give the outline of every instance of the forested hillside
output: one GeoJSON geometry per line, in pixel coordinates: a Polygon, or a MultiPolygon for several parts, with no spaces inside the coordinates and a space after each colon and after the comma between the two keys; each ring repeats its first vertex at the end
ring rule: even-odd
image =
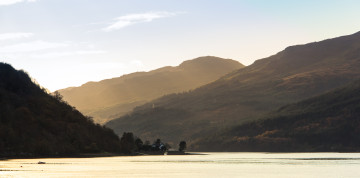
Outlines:
{"type": "Polygon", "coordinates": [[[82,153],[120,152],[120,142],[118,136],[110,129],[93,123],[91,119],[85,116],[62,100],[60,95],[50,95],[43,89],[34,83],[28,75],[23,71],[18,71],[8,64],[0,63],[0,157],[7,156],[20,156],[24,157],[37,156],[53,156],[76,155],[82,153]]]}

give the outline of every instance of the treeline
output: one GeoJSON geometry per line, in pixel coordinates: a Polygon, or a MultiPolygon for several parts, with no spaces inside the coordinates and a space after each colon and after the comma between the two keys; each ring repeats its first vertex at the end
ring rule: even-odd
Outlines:
{"type": "MultiPolygon", "coordinates": [[[[152,144],[148,141],[143,142],[140,138],[134,136],[133,133],[129,132],[124,132],[120,140],[121,146],[121,152],[125,154],[137,154],[141,153],[160,154],[165,154],[163,153],[167,151],[172,147],[167,143],[163,143],[159,138],[155,140],[152,144]]],[[[182,152],[186,150],[186,142],[184,141],[180,141],[178,151],[182,152]]]]}

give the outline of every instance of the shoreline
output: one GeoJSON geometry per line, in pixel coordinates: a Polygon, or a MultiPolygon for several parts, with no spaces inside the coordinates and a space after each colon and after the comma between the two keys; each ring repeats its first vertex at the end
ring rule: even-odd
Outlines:
{"type": "MultiPolygon", "coordinates": [[[[107,157],[112,157],[125,156],[123,157],[130,156],[168,156],[163,153],[158,153],[152,152],[154,153],[140,153],[130,154],[110,153],[88,153],[76,155],[66,155],[60,156],[62,155],[37,156],[10,156],[0,157],[0,160],[21,159],[32,159],[51,158],[88,158],[107,157]]],[[[188,153],[184,152],[184,154],[168,154],[169,156],[174,155],[207,155],[205,154],[198,153],[200,154],[194,153],[188,153]]]]}
{"type": "Polygon", "coordinates": [[[184,154],[169,154],[149,153],[140,153],[130,154],[110,153],[89,153],[76,155],[72,155],[54,156],[55,155],[49,156],[12,156],[0,157],[0,160],[21,159],[38,159],[45,158],[43,159],[50,158],[88,158],[107,157],[115,157],[122,156],[120,157],[135,156],[166,156],[187,155],[209,155],[209,153],[254,153],[275,154],[282,154],[311,153],[360,153],[360,152],[234,152],[236,151],[231,152],[227,151],[225,152],[217,151],[219,152],[214,151],[216,152],[184,152],[184,154]]]}

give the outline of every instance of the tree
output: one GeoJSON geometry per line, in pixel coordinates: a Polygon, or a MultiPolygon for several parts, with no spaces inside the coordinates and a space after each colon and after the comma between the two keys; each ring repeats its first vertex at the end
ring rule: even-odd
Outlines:
{"type": "Polygon", "coordinates": [[[128,132],[130,133],[124,132],[123,135],[120,140],[121,148],[121,152],[127,154],[132,154],[135,150],[136,149],[135,140],[133,134],[134,133],[128,132]]]}
{"type": "Polygon", "coordinates": [[[162,140],[158,139],[154,142],[154,144],[156,147],[160,147],[161,143],[161,141],[162,140]]]}
{"type": "Polygon", "coordinates": [[[155,140],[152,146],[152,151],[159,151],[160,149],[161,144],[161,140],[160,139],[156,139],[156,142],[155,140]]]}
{"type": "Polygon", "coordinates": [[[150,145],[150,141],[146,140],[142,147],[142,150],[145,151],[150,151],[152,146],[150,145]]]}
{"type": "Polygon", "coordinates": [[[143,148],[143,141],[139,138],[138,137],[135,141],[136,149],[138,151],[142,150],[143,148]]]}
{"type": "Polygon", "coordinates": [[[57,91],[56,90],[53,94],[53,97],[57,100],[61,102],[63,101],[63,96],[57,91]]]}
{"type": "Polygon", "coordinates": [[[182,151],[186,150],[186,146],[187,148],[186,143],[185,141],[181,141],[179,144],[179,151],[184,152],[182,151]]]}

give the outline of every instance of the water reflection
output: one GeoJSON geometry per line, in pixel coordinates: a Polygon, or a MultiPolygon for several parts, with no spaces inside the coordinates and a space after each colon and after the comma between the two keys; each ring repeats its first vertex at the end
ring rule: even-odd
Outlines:
{"type": "Polygon", "coordinates": [[[112,157],[94,158],[65,158],[33,159],[24,159],[0,160],[0,177],[158,177],[260,177],[360,177],[360,153],[275,153],[208,153],[204,155],[144,156],[112,157]],[[45,164],[36,164],[40,161],[45,162],[45,164]]]}

